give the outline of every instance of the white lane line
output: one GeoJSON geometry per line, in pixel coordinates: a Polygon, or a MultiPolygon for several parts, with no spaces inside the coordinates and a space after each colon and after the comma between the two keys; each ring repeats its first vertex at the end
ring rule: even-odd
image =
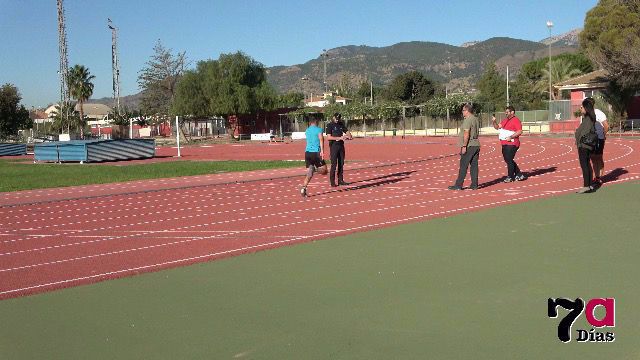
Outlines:
{"type": "MultiPolygon", "coordinates": [[[[299,239],[294,238],[267,243],[249,246],[218,252],[163,262],[102,273],[51,282],[14,289],[0,291],[0,295],[36,289],[85,280],[93,279],[142,270],[152,269],[169,265],[178,264],[198,260],[245,251],[264,248],[271,246],[289,243],[299,239]]],[[[361,229],[400,223],[422,219],[432,215],[431,213],[418,216],[410,217],[404,219],[394,220],[361,226],[348,229],[340,230],[340,232],[356,231],[361,229]]],[[[453,210],[437,212],[432,214],[444,214],[490,206],[517,201],[514,199],[506,199],[500,201],[453,210]]],[[[307,239],[323,236],[326,234],[318,234],[305,237],[307,239]]],[[[533,198],[543,196],[540,194],[532,195],[526,198],[533,198]]]]}

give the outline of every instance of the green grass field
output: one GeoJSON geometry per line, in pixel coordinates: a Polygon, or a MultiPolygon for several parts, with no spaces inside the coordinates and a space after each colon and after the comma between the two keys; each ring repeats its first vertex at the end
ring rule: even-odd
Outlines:
{"type": "Polygon", "coordinates": [[[131,165],[59,164],[37,164],[23,163],[14,161],[0,160],[0,173],[2,177],[0,184],[0,192],[71,186],[80,185],[109,183],[158,178],[163,178],[187,176],[226,172],[261,170],[274,168],[297,167],[302,166],[303,161],[177,161],[131,165]]]}
{"type": "MultiPolygon", "coordinates": [[[[563,359],[637,359],[640,355],[640,288],[638,282],[640,181],[605,187],[595,194],[581,195],[572,194],[309,243],[170,270],[0,302],[0,358],[13,359],[563,359]],[[555,337],[559,319],[547,318],[547,297],[583,298],[608,297],[616,298],[616,341],[608,344],[562,343],[555,337]]],[[[583,314],[572,329],[589,329],[583,314]]]]}

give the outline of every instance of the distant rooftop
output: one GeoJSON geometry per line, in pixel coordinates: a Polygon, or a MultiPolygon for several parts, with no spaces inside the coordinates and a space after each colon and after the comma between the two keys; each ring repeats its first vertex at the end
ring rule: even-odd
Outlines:
{"type": "Polygon", "coordinates": [[[609,76],[606,70],[597,70],[592,72],[578,76],[554,85],[554,87],[560,90],[587,89],[605,88],[609,82],[609,76]]]}

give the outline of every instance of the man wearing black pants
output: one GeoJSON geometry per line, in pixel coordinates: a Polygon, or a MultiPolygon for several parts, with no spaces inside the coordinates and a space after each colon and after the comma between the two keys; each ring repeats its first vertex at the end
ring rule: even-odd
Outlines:
{"type": "Polygon", "coordinates": [[[341,121],[341,114],[335,113],[333,117],[332,122],[327,125],[326,129],[327,139],[329,140],[331,164],[330,173],[330,183],[333,188],[339,185],[348,185],[348,183],[344,181],[343,174],[343,170],[345,155],[344,139],[348,140],[352,139],[352,135],[341,121]],[[336,185],[336,169],[337,172],[338,181],[336,185]]]}
{"type": "Polygon", "coordinates": [[[459,137],[460,155],[460,164],[459,173],[454,185],[448,187],[449,190],[462,190],[464,181],[467,173],[467,169],[470,167],[471,182],[470,189],[474,190],[478,189],[478,163],[480,148],[480,144],[478,139],[479,135],[479,120],[473,114],[473,108],[471,104],[464,104],[462,111],[464,118],[459,137]]]}
{"type": "Polygon", "coordinates": [[[520,146],[520,136],[522,133],[522,126],[520,121],[515,115],[515,109],[512,105],[505,108],[505,113],[506,117],[499,123],[497,123],[495,115],[492,117],[493,127],[500,131],[499,138],[501,144],[503,157],[507,166],[508,175],[503,181],[507,183],[514,181],[521,181],[527,179],[520,170],[514,159],[520,146]]]}

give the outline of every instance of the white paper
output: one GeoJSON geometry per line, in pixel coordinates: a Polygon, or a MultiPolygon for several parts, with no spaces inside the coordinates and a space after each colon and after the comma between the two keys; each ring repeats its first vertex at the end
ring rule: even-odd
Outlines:
{"type": "Polygon", "coordinates": [[[499,140],[507,140],[511,135],[515,134],[515,132],[501,128],[500,130],[499,128],[499,140]]]}

